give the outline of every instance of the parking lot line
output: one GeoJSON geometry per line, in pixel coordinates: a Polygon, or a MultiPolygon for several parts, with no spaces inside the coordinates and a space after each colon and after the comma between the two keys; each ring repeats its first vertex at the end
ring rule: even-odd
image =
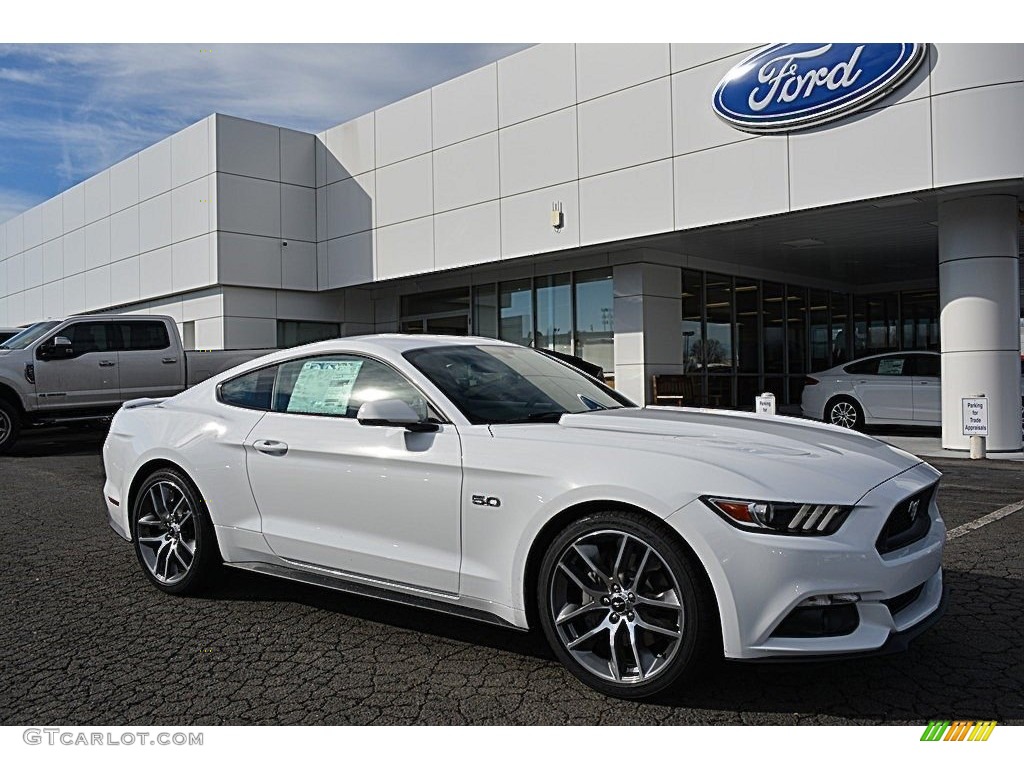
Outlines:
{"type": "Polygon", "coordinates": [[[1005,506],[981,517],[950,530],[947,534],[946,540],[950,541],[988,524],[1004,518],[1017,511],[1024,508],[1024,500],[1005,506]]]}

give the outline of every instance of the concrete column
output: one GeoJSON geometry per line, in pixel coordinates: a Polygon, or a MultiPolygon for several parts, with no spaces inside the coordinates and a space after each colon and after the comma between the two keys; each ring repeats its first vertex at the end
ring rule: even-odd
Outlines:
{"type": "Polygon", "coordinates": [[[633,263],[613,267],[615,388],[638,404],[648,404],[650,397],[652,375],[656,373],[683,373],[681,273],[679,268],[649,263],[633,263]]]}
{"type": "Polygon", "coordinates": [[[1020,341],[1019,336],[1020,300],[1019,292],[1018,203],[1016,196],[993,195],[958,199],[939,204],[939,275],[942,385],[942,445],[946,449],[969,450],[969,438],[962,435],[961,398],[985,394],[990,405],[988,451],[1021,451],[1020,341]]]}

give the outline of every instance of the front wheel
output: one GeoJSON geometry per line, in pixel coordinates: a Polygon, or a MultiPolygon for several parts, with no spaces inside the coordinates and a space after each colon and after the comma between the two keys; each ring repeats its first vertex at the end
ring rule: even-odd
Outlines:
{"type": "Polygon", "coordinates": [[[572,524],[552,542],[541,564],[538,592],[541,625],[556,656],[581,681],[604,694],[631,699],[646,698],[665,690],[693,671],[714,645],[717,622],[713,599],[686,552],[656,523],[637,513],[609,512],[591,515],[572,524]]]}
{"type": "Polygon", "coordinates": [[[179,471],[172,469],[161,469],[148,476],[135,496],[132,513],[132,535],[138,559],[148,580],[162,591],[173,594],[193,594],[200,591],[220,561],[219,550],[205,504],[189,479],[179,471]]]}
{"type": "Polygon", "coordinates": [[[0,399],[0,455],[6,454],[12,449],[18,438],[21,424],[20,422],[21,416],[18,409],[6,400],[0,399]]]}

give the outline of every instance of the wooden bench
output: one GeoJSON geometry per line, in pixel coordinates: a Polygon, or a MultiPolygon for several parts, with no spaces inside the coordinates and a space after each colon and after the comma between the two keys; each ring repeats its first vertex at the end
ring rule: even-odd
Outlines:
{"type": "Polygon", "coordinates": [[[653,374],[652,379],[652,405],[695,405],[694,398],[693,380],[691,376],[680,374],[653,374]]]}

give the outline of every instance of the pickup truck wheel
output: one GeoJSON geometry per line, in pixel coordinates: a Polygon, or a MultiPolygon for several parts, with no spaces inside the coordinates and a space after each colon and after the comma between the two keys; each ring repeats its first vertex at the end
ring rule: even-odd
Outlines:
{"type": "Polygon", "coordinates": [[[18,438],[20,431],[20,427],[21,415],[18,409],[6,400],[0,400],[0,455],[6,454],[12,449],[18,438]]]}
{"type": "Polygon", "coordinates": [[[604,694],[629,699],[648,698],[672,686],[699,669],[715,645],[718,624],[714,600],[688,554],[660,526],[637,513],[612,511],[591,515],[570,525],[552,542],[542,562],[537,593],[540,623],[557,658],[581,681],[604,694]]]}
{"type": "Polygon", "coordinates": [[[220,556],[213,528],[208,516],[205,504],[190,480],[176,469],[161,469],[151,474],[144,482],[135,496],[132,513],[132,536],[139,561],[148,580],[159,589],[170,594],[194,594],[200,592],[219,564],[220,556]]]}

